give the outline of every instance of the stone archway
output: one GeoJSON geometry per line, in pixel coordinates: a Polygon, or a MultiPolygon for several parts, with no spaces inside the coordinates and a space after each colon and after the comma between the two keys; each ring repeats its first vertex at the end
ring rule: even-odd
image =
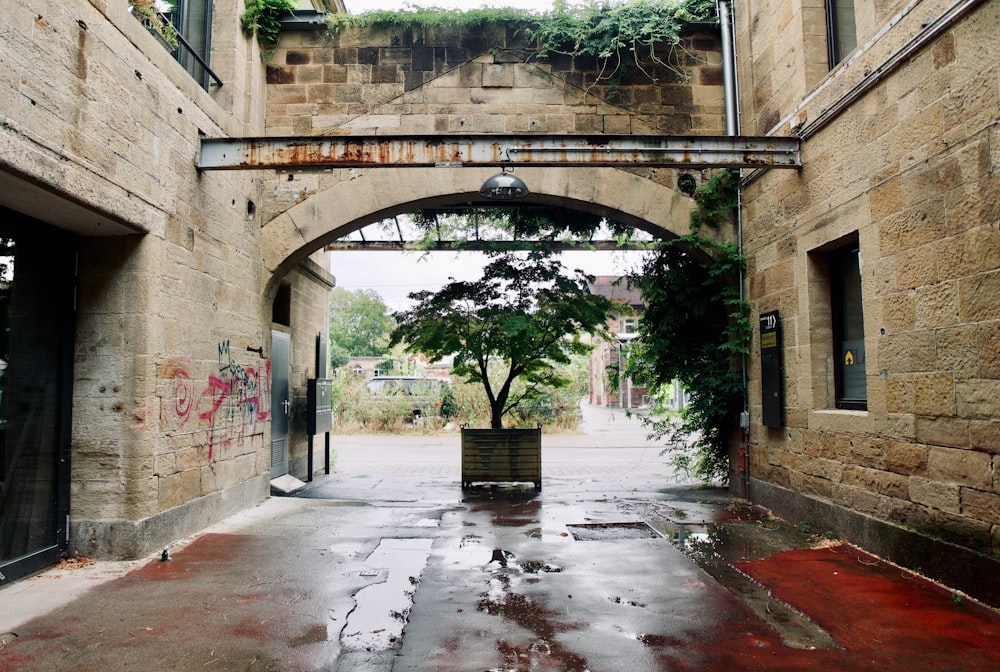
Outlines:
{"type": "MultiPolygon", "coordinates": [[[[341,169],[320,175],[314,193],[295,185],[300,201],[273,218],[262,229],[261,245],[265,296],[288,271],[320,247],[380,219],[422,208],[461,203],[483,203],[477,189],[497,169],[483,168],[378,168],[374,169],[341,169]]],[[[660,237],[669,238],[687,233],[693,201],[671,187],[625,170],[602,167],[524,168],[516,171],[533,192],[522,202],[562,206],[572,209],[605,215],[660,237]]]]}

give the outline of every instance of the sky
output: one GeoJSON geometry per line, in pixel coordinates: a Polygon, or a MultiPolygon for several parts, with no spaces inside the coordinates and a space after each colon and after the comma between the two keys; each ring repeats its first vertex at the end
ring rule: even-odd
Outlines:
{"type": "MultiPolygon", "coordinates": [[[[413,305],[406,295],[421,290],[436,290],[448,282],[450,277],[462,280],[474,280],[480,276],[484,257],[480,254],[465,252],[404,252],[331,252],[331,271],[336,278],[338,286],[349,290],[372,289],[379,293],[392,310],[401,310],[413,305]]],[[[553,0],[429,0],[344,0],[349,12],[358,13],[372,10],[417,7],[436,7],[446,9],[470,9],[484,7],[513,7],[538,11],[546,11],[552,8],[553,0]]],[[[639,262],[640,252],[573,252],[561,254],[560,261],[570,269],[580,268],[591,275],[622,275],[633,269],[639,262]]]]}
{"type": "MultiPolygon", "coordinates": [[[[403,252],[356,251],[352,252],[331,252],[331,270],[339,287],[350,290],[374,289],[393,311],[403,310],[413,305],[406,295],[421,290],[435,291],[448,282],[450,277],[460,280],[474,280],[480,277],[484,255],[470,252],[403,252]]],[[[641,252],[564,252],[558,258],[570,270],[579,268],[592,275],[623,275],[637,265],[641,252]]]]}

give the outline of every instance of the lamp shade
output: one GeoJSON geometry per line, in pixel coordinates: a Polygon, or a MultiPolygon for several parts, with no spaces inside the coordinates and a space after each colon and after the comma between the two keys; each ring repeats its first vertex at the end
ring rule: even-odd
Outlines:
{"type": "Polygon", "coordinates": [[[527,186],[521,179],[511,173],[503,172],[492,176],[486,180],[480,188],[479,193],[482,197],[494,200],[511,200],[524,197],[529,193],[527,186]]]}

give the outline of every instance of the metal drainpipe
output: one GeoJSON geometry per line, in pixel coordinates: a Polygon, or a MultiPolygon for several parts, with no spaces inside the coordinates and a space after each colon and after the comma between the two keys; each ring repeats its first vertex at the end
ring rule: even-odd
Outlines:
{"type": "MultiPolygon", "coordinates": [[[[738,136],[740,132],[739,117],[737,77],[735,67],[735,51],[732,22],[732,8],[729,0],[715,0],[721,29],[724,90],[726,121],[726,132],[728,136],[738,136]]],[[[747,358],[745,354],[741,356],[741,372],[743,385],[744,407],[740,417],[741,439],[741,447],[739,452],[741,479],[741,494],[744,499],[749,499],[749,409],[747,367],[747,358]]],[[[736,231],[739,255],[743,255],[741,193],[738,186],[738,201],[736,217],[736,231]]],[[[739,276],[739,296],[741,303],[744,299],[744,275],[741,269],[739,276]]]]}
{"type": "Polygon", "coordinates": [[[735,67],[735,53],[732,26],[732,10],[729,0],[717,0],[716,5],[720,23],[722,46],[723,72],[726,124],[726,135],[731,136],[739,136],[739,116],[735,67]]]}

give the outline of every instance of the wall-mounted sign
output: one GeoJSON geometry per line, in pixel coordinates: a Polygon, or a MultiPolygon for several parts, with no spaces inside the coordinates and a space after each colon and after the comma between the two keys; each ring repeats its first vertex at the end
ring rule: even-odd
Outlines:
{"type": "Polygon", "coordinates": [[[781,331],[780,311],[772,311],[760,315],[759,320],[760,328],[762,425],[770,427],[780,427],[784,425],[781,331]]]}

